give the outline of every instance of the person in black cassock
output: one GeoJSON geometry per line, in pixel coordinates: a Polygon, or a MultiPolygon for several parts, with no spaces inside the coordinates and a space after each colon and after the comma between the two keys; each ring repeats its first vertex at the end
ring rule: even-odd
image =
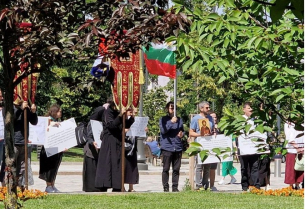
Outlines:
{"type": "MultiPolygon", "coordinates": [[[[121,158],[122,160],[122,130],[123,116],[126,112],[126,108],[122,108],[120,113],[117,109],[113,101],[105,111],[104,114],[105,125],[103,127],[103,131],[100,137],[102,141],[98,159],[97,170],[95,180],[95,187],[100,189],[102,191],[107,191],[108,188],[113,188],[112,192],[117,192],[121,191],[122,181],[121,158]]],[[[134,117],[126,118],[125,125],[125,129],[129,129],[134,121],[134,117]]]]}
{"type": "MultiPolygon", "coordinates": [[[[83,172],[83,191],[88,192],[100,192],[101,190],[95,187],[95,179],[97,167],[98,157],[98,149],[97,144],[94,140],[93,133],[90,121],[89,122],[87,126],[87,140],[88,140],[84,147],[83,151],[84,151],[83,172]]],[[[97,107],[89,118],[89,120],[94,120],[98,121],[103,122],[103,115],[104,111],[108,108],[108,106],[111,101],[108,101],[107,103],[102,106],[97,107]]]]}

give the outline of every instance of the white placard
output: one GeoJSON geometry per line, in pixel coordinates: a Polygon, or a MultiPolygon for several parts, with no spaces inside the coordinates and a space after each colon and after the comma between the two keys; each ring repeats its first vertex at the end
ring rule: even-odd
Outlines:
{"type": "Polygon", "coordinates": [[[145,128],[147,127],[149,118],[147,117],[135,117],[135,121],[134,122],[127,133],[126,134],[127,136],[131,136],[146,137],[146,135],[145,128]]]}
{"type": "Polygon", "coordinates": [[[39,116],[37,125],[33,125],[29,123],[29,141],[31,141],[31,144],[42,145],[44,145],[45,140],[47,132],[48,123],[49,117],[45,117],[39,116]]]}
{"type": "MultiPolygon", "coordinates": [[[[226,136],[222,134],[218,135],[214,135],[210,136],[198,137],[197,136],[196,141],[202,145],[203,149],[204,150],[208,150],[211,152],[213,151],[210,151],[214,148],[225,148],[230,147],[232,151],[232,137],[230,136],[226,136]]],[[[202,163],[202,162],[198,153],[198,159],[197,163],[199,164],[203,164],[216,163],[220,162],[218,158],[214,155],[209,155],[207,159],[202,163]]],[[[233,157],[231,156],[227,157],[224,159],[223,160],[223,155],[231,155],[232,152],[227,152],[219,156],[221,160],[221,162],[232,161],[233,161],[233,157]]]]}
{"type": "Polygon", "coordinates": [[[102,122],[95,120],[90,120],[92,130],[93,134],[94,141],[97,143],[97,147],[100,148],[102,141],[100,139],[101,132],[103,131],[103,127],[102,122]]]}
{"type": "Polygon", "coordinates": [[[49,157],[53,155],[75,146],[77,145],[75,132],[76,124],[74,118],[72,118],[61,122],[59,127],[49,127],[49,131],[47,132],[47,136],[45,140],[45,145],[44,145],[46,152],[47,156],[49,157]]]}
{"type": "Polygon", "coordinates": [[[265,146],[262,145],[264,145],[268,146],[266,142],[267,136],[266,132],[265,134],[264,132],[263,134],[257,131],[253,132],[255,133],[247,134],[248,135],[243,134],[238,137],[238,147],[240,151],[240,155],[248,155],[259,154],[270,153],[270,150],[268,150],[264,152],[258,152],[258,148],[259,149],[265,146]],[[256,139],[255,138],[264,140],[260,142],[252,141],[252,139],[256,139]]]}
{"type": "Polygon", "coordinates": [[[3,108],[0,112],[0,139],[4,139],[4,131],[5,131],[4,129],[5,125],[4,127],[4,122],[3,113],[2,115],[3,108]]]}

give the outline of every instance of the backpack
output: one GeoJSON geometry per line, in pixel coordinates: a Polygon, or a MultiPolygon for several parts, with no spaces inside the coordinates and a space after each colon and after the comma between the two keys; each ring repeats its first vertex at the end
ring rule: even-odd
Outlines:
{"type": "Polygon", "coordinates": [[[83,148],[84,146],[88,140],[87,139],[87,123],[85,122],[80,122],[76,128],[75,127],[75,131],[76,137],[77,147],[83,148]]]}

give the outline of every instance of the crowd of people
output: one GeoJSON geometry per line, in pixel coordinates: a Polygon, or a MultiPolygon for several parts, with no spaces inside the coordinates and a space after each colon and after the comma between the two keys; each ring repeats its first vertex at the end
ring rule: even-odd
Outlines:
{"type": "MultiPolygon", "coordinates": [[[[133,185],[139,183],[139,173],[137,163],[137,137],[127,137],[126,134],[134,122],[137,111],[132,108],[123,108],[119,110],[113,101],[109,100],[106,104],[95,109],[89,119],[100,121],[103,125],[103,130],[100,136],[102,142],[99,148],[94,138],[90,123],[88,123],[86,134],[87,141],[84,147],[83,178],[83,192],[106,192],[109,188],[114,192],[126,191],[135,192],[133,185]],[[122,136],[130,144],[127,150],[126,143],[122,144],[122,136]],[[126,166],[122,175],[122,160],[126,166]],[[128,191],[121,187],[128,183],[128,191]],[[125,146],[125,157],[122,152],[122,146],[125,146]]],[[[179,192],[178,186],[183,148],[184,125],[182,119],[175,114],[175,107],[173,102],[168,102],[165,107],[166,115],[160,118],[159,124],[160,132],[160,142],[149,138],[146,143],[150,148],[153,154],[159,158],[162,154],[162,183],[164,192],[170,192],[169,172],[172,165],[172,177],[171,192],[179,192]]],[[[244,155],[240,153],[238,138],[232,138],[232,145],[240,162],[241,184],[241,189],[246,192],[250,186],[270,188],[270,159],[262,158],[260,153],[244,155]]],[[[24,174],[25,166],[24,143],[25,138],[24,133],[24,114],[26,110],[28,124],[36,125],[38,121],[35,104],[30,105],[23,101],[14,105],[14,136],[16,172],[16,177],[19,182],[19,186],[24,187],[24,181],[19,180],[24,174]]],[[[304,180],[304,171],[295,169],[295,161],[303,159],[304,147],[304,142],[296,140],[302,132],[295,130],[293,122],[287,122],[285,126],[286,139],[288,140],[285,182],[295,189],[299,189],[301,184],[304,180]]],[[[217,135],[221,133],[217,126],[217,114],[210,110],[210,104],[205,101],[198,104],[200,112],[191,118],[189,133],[189,137],[193,137],[195,141],[201,137],[217,135]]],[[[48,157],[43,146],[40,152],[40,163],[39,178],[46,182],[46,193],[56,193],[61,192],[54,186],[58,170],[62,160],[63,152],[48,157]]],[[[213,191],[217,191],[215,184],[215,173],[218,163],[203,163],[197,157],[195,171],[195,183],[197,189],[209,189],[213,191]]],[[[54,103],[46,114],[49,118],[48,123],[49,127],[59,127],[62,116],[62,108],[54,103]]],[[[232,179],[227,183],[232,184],[238,182],[234,176],[238,171],[233,165],[233,161],[222,162],[222,177],[218,184],[225,184],[225,177],[229,175],[232,179]]],[[[4,133],[0,133],[0,159],[1,165],[0,180],[5,186],[4,173],[5,162],[4,147],[4,141],[5,135],[3,129],[0,129],[4,133]]],[[[252,113],[251,103],[247,102],[243,105],[244,117],[251,130],[255,129],[254,119],[250,117],[252,113]]],[[[3,99],[2,93],[0,90],[0,113],[4,119],[3,99]]]]}

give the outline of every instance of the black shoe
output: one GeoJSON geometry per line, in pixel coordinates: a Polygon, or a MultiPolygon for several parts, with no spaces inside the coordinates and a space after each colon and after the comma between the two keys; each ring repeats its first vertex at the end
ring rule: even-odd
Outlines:
{"type": "Polygon", "coordinates": [[[121,189],[113,189],[112,192],[121,192],[121,189]]]}
{"type": "Polygon", "coordinates": [[[169,192],[169,188],[164,188],[164,192],[169,192]]]}
{"type": "Polygon", "coordinates": [[[295,190],[300,190],[300,187],[299,186],[295,186],[294,189],[295,190]]]}
{"type": "Polygon", "coordinates": [[[174,188],[173,187],[172,192],[178,192],[180,191],[176,188],[174,188]]]}

